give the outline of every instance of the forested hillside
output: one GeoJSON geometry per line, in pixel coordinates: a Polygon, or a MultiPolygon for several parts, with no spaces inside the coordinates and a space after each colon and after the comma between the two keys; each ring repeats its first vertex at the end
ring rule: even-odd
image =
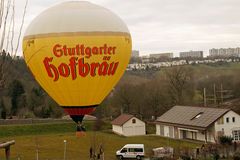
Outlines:
{"type": "Polygon", "coordinates": [[[126,72],[121,80],[99,109],[98,110],[101,114],[108,117],[112,115],[115,116],[123,112],[135,114],[145,119],[150,119],[154,116],[158,116],[162,114],[174,105],[204,106],[204,87],[205,89],[205,106],[216,107],[225,107],[232,108],[240,114],[239,96],[240,98],[240,63],[230,63],[220,62],[213,64],[198,64],[163,68],[159,71],[136,71],[126,72]]]}
{"type": "MultiPolygon", "coordinates": [[[[112,91],[102,104],[97,109],[94,114],[100,117],[105,118],[115,117],[122,112],[134,114],[145,119],[150,119],[154,116],[157,117],[174,105],[189,105],[204,106],[203,93],[204,87],[206,92],[206,105],[219,107],[223,106],[233,108],[239,112],[238,98],[240,97],[240,63],[221,63],[207,65],[189,65],[164,68],[158,71],[146,70],[148,71],[127,71],[118,84],[112,91]]],[[[0,57],[0,118],[8,118],[14,116],[21,118],[26,118],[39,117],[43,118],[52,117],[60,117],[64,114],[62,109],[54,102],[36,82],[31,74],[22,58],[14,58],[3,53],[0,57]]]]}
{"type": "Polygon", "coordinates": [[[58,117],[62,116],[62,110],[58,106],[44,91],[37,83],[28,69],[23,58],[13,58],[9,55],[3,54],[0,56],[0,114],[0,118],[9,118],[13,116],[17,116],[21,118],[40,117],[45,117],[43,118],[52,117],[58,117]]]}

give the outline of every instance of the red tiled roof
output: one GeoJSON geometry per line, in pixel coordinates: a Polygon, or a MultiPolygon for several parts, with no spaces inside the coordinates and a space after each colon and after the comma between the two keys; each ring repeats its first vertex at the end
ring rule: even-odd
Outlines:
{"type": "Polygon", "coordinates": [[[127,114],[123,114],[119,116],[110,123],[114,125],[118,125],[122,126],[122,125],[133,117],[135,116],[127,114]]]}

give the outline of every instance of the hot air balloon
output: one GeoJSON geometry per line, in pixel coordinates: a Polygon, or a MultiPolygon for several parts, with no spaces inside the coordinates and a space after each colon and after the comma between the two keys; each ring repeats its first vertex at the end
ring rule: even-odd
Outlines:
{"type": "Polygon", "coordinates": [[[121,19],[109,10],[97,5],[84,1],[72,1],[59,4],[48,9],[43,12],[33,20],[26,30],[23,40],[23,52],[26,63],[36,80],[42,87],[64,110],[77,124],[81,123],[85,114],[89,114],[94,111],[97,106],[102,102],[119,80],[123,74],[126,68],[130,58],[132,45],[131,40],[131,36],[127,27],[121,19]]]}

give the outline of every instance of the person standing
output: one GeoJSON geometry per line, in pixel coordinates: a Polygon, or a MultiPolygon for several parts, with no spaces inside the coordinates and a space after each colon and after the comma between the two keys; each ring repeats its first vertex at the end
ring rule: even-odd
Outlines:
{"type": "Polygon", "coordinates": [[[89,150],[90,158],[91,160],[93,157],[93,150],[92,145],[89,150]]]}
{"type": "Polygon", "coordinates": [[[104,152],[103,145],[101,143],[99,150],[100,159],[103,160],[104,160],[104,152]]]}

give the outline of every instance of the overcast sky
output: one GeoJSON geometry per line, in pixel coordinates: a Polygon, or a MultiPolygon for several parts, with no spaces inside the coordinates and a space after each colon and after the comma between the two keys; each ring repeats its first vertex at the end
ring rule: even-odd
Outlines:
{"type": "MultiPolygon", "coordinates": [[[[207,55],[210,48],[215,48],[240,47],[240,19],[239,21],[240,13],[240,0],[88,0],[91,2],[102,6],[109,9],[114,12],[123,19],[123,20],[127,25],[131,33],[133,41],[133,49],[139,50],[141,55],[145,55],[150,53],[173,52],[177,56],[179,51],[198,50],[203,50],[207,55]]],[[[53,5],[68,0],[29,0],[29,2],[25,20],[24,31],[34,17],[35,17],[45,9],[53,5]]],[[[16,5],[19,10],[19,22],[20,24],[21,10],[20,10],[24,5],[24,0],[16,0],[16,5]]]]}

